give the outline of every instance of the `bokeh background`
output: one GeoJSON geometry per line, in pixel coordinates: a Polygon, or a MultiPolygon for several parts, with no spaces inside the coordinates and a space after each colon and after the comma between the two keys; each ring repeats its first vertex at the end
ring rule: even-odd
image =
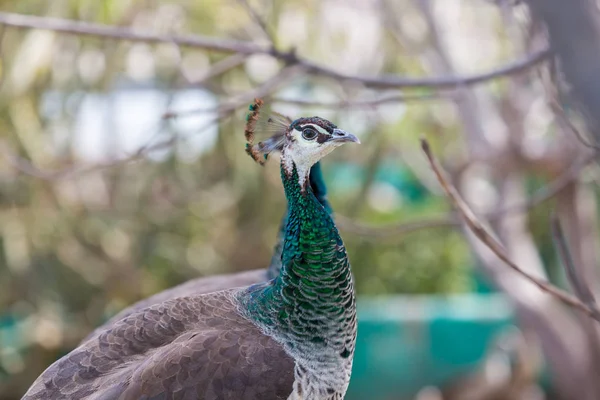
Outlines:
{"type": "Polygon", "coordinates": [[[267,266],[285,205],[276,158],[262,168],[244,154],[243,125],[248,105],[256,95],[266,99],[269,108],[293,117],[319,115],[358,135],[363,145],[342,147],[322,163],[336,219],[351,258],[360,304],[359,348],[349,397],[367,399],[471,399],[476,400],[599,399],[600,391],[592,373],[600,360],[596,325],[517,275],[465,229],[441,189],[419,147],[419,137],[427,137],[458,190],[483,219],[487,219],[511,257],[523,270],[569,289],[553,240],[550,217],[553,212],[561,219],[578,271],[594,284],[597,271],[597,172],[592,164],[580,116],[561,99],[560,71],[548,59],[548,41],[543,27],[523,2],[472,0],[166,1],[152,0],[0,0],[0,400],[17,399],[48,365],[70,350],[95,327],[129,304],[191,278],[267,266]],[[220,50],[193,35],[227,41],[220,50]],[[73,20],[106,25],[103,29],[73,24],[73,20]]]}

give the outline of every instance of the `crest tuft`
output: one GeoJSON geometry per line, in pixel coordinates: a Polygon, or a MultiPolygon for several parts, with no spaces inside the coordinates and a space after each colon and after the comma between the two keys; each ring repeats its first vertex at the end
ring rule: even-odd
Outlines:
{"type": "Polygon", "coordinates": [[[264,103],[261,99],[255,99],[253,104],[249,106],[249,112],[246,118],[245,137],[247,142],[245,151],[253,160],[261,165],[264,165],[270,153],[274,151],[281,151],[285,142],[285,134],[289,128],[292,122],[290,118],[278,113],[272,112],[269,113],[261,112],[263,107],[264,103]],[[254,142],[257,132],[271,133],[269,138],[256,144],[254,142]]]}

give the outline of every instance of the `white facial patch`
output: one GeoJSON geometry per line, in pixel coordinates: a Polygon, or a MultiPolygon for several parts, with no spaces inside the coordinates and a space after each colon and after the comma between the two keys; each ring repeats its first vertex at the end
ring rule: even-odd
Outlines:
{"type": "Polygon", "coordinates": [[[284,166],[290,174],[293,168],[292,161],[296,166],[298,172],[300,184],[302,187],[308,176],[311,167],[317,162],[343,143],[334,141],[321,143],[317,141],[318,136],[311,140],[304,139],[301,131],[307,128],[311,128],[320,134],[331,135],[328,131],[321,127],[315,124],[304,124],[293,130],[290,134],[294,139],[287,144],[285,153],[284,166]]]}

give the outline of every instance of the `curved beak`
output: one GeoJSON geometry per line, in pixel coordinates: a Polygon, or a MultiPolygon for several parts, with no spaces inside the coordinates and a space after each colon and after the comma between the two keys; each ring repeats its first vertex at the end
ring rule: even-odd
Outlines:
{"type": "Polygon", "coordinates": [[[335,128],[334,130],[330,140],[329,141],[341,143],[353,142],[359,144],[361,143],[359,139],[354,135],[350,133],[340,129],[335,128]]]}

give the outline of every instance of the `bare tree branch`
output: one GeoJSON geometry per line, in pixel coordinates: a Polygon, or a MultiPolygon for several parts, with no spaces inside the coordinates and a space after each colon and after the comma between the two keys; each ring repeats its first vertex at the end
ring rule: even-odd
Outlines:
{"type": "MultiPolygon", "coordinates": [[[[400,103],[412,101],[429,101],[437,99],[453,99],[454,95],[453,92],[434,92],[426,94],[395,94],[372,99],[332,102],[323,102],[300,99],[290,99],[278,97],[272,97],[267,93],[259,97],[269,99],[270,103],[275,103],[295,105],[306,107],[316,107],[336,110],[340,109],[363,108],[376,107],[383,104],[394,103],[400,103]]],[[[196,115],[200,113],[219,113],[222,107],[207,107],[181,112],[170,111],[162,115],[162,118],[167,119],[196,115]]]]}
{"type": "MultiPolygon", "coordinates": [[[[345,216],[336,213],[336,222],[342,230],[355,234],[378,240],[387,237],[408,234],[418,230],[424,229],[448,227],[456,227],[461,225],[461,216],[456,214],[445,217],[433,218],[430,220],[392,224],[381,226],[371,226],[357,222],[345,216]]],[[[582,169],[588,165],[597,157],[594,153],[590,155],[574,162],[564,173],[547,185],[536,191],[528,200],[518,204],[514,204],[501,209],[483,215],[486,219],[495,220],[510,214],[524,212],[554,197],[564,190],[567,186],[577,179],[582,169]]]]}
{"type": "Polygon", "coordinates": [[[454,99],[454,93],[446,91],[442,92],[434,92],[421,94],[415,93],[406,94],[402,93],[384,96],[375,99],[353,100],[334,102],[323,102],[300,99],[291,99],[275,97],[270,100],[273,103],[279,103],[290,104],[308,107],[318,107],[330,109],[368,108],[391,103],[401,103],[413,101],[429,101],[437,99],[445,99],[450,100],[454,99]]]}
{"type": "MultiPolygon", "coordinates": [[[[461,225],[460,215],[453,215],[427,220],[411,222],[405,222],[380,226],[373,226],[354,221],[346,216],[336,213],[336,222],[342,230],[365,237],[366,240],[376,240],[408,234],[424,229],[451,227],[456,227],[461,225]]],[[[28,161],[9,151],[6,145],[2,146],[1,150],[12,166],[27,175],[46,180],[54,180],[61,179],[123,164],[134,161],[142,157],[147,153],[171,146],[174,142],[174,137],[169,140],[152,145],[144,146],[131,156],[126,158],[85,168],[78,168],[70,167],[63,170],[50,172],[43,171],[35,167],[28,161]]],[[[591,155],[583,159],[574,162],[572,166],[560,176],[549,184],[540,189],[529,199],[522,203],[512,205],[500,210],[484,214],[484,218],[492,220],[514,213],[524,212],[554,197],[577,178],[582,169],[595,159],[595,155],[591,155]]],[[[235,109],[229,109],[222,111],[231,113],[235,109]]]]}
{"type": "Polygon", "coordinates": [[[575,293],[579,299],[587,305],[592,311],[596,313],[595,319],[600,319],[600,315],[598,312],[596,301],[592,292],[584,279],[576,267],[563,232],[560,222],[556,214],[553,214],[552,219],[552,230],[554,242],[567,274],[567,276],[575,293]]]}
{"type": "Polygon", "coordinates": [[[155,43],[172,43],[177,45],[229,53],[254,54],[268,54],[271,49],[253,43],[194,35],[168,35],[134,31],[130,29],[101,24],[65,19],[9,13],[0,13],[0,24],[16,28],[37,29],[47,30],[70,34],[98,37],[102,38],[155,43]]]}
{"type": "Polygon", "coordinates": [[[242,93],[233,100],[228,103],[215,107],[208,107],[192,109],[182,112],[174,112],[168,111],[162,115],[162,119],[169,119],[188,116],[189,115],[196,115],[200,113],[210,113],[225,114],[234,111],[242,106],[246,106],[255,98],[263,98],[267,97],[282,84],[295,76],[302,71],[302,67],[297,66],[293,66],[282,69],[275,75],[252,90],[242,93]]]}
{"type": "MultiPolygon", "coordinates": [[[[8,146],[4,142],[0,142],[0,151],[11,166],[21,172],[28,175],[47,181],[53,181],[73,178],[100,170],[111,168],[134,162],[139,160],[151,152],[165,149],[174,145],[178,137],[174,136],[166,140],[151,145],[152,140],[147,144],[141,147],[134,153],[126,157],[118,159],[87,166],[73,166],[53,171],[45,171],[41,170],[25,159],[17,156],[9,150],[8,146]]],[[[218,120],[228,115],[224,114],[210,121],[195,133],[199,133],[211,126],[218,120]]],[[[234,111],[230,111],[229,115],[234,111]]]]}
{"type": "MultiPolygon", "coordinates": [[[[467,144],[473,154],[487,158],[492,154],[494,149],[489,140],[484,133],[484,130],[479,110],[480,106],[476,95],[473,91],[466,87],[462,87],[457,89],[454,106],[460,118],[467,144]]],[[[427,24],[430,40],[435,51],[430,53],[428,59],[432,69],[438,73],[454,74],[455,70],[449,52],[441,35],[432,8],[431,0],[419,0],[417,3],[427,24]]]]}
{"type": "Polygon", "coordinates": [[[100,24],[54,18],[33,16],[10,13],[0,13],[0,24],[16,28],[42,29],[65,33],[123,40],[150,42],[163,42],[215,51],[245,54],[268,54],[280,60],[289,65],[298,65],[304,68],[307,73],[326,77],[340,81],[357,81],[368,87],[377,88],[425,88],[452,89],[481,83],[494,79],[521,73],[533,66],[546,60],[551,54],[548,48],[543,49],[510,63],[487,72],[468,76],[450,76],[415,78],[407,78],[390,75],[376,77],[344,74],[300,58],[293,52],[283,52],[274,48],[265,47],[251,42],[222,39],[193,35],[167,35],[137,32],[127,29],[100,24]]]}
{"type": "Polygon", "coordinates": [[[491,213],[486,215],[486,218],[494,219],[499,217],[506,213],[524,211],[553,197],[563,190],[578,177],[583,168],[593,162],[597,157],[597,153],[592,153],[573,162],[571,166],[559,176],[549,184],[540,189],[528,200],[524,203],[509,206],[505,209],[500,211],[491,213]]]}
{"type": "Polygon", "coordinates": [[[596,142],[600,144],[600,83],[597,78],[600,67],[600,60],[598,56],[600,32],[600,21],[597,2],[588,0],[572,0],[567,2],[559,0],[527,0],[528,4],[535,16],[541,18],[544,22],[548,32],[551,45],[560,61],[560,66],[566,80],[570,86],[570,98],[585,118],[589,129],[596,142]]]}
{"type": "Polygon", "coordinates": [[[261,29],[272,45],[276,44],[274,37],[267,26],[266,22],[264,20],[249,3],[249,0],[237,0],[246,10],[256,24],[261,29]]]}
{"type": "Polygon", "coordinates": [[[385,238],[389,238],[412,233],[421,230],[425,229],[449,227],[455,227],[460,225],[461,221],[457,218],[452,217],[412,222],[405,222],[398,224],[392,224],[380,227],[367,225],[357,222],[346,216],[336,213],[335,216],[335,221],[341,230],[354,234],[362,236],[367,240],[380,240],[385,238]]]}
{"type": "Polygon", "coordinates": [[[298,60],[298,64],[300,64],[307,68],[307,72],[317,75],[324,76],[337,80],[342,80],[357,81],[368,87],[377,88],[409,88],[432,87],[442,89],[456,89],[462,87],[469,86],[485,82],[494,79],[519,74],[540,63],[546,60],[551,54],[549,49],[543,49],[506,65],[484,73],[467,76],[449,76],[422,78],[405,78],[394,76],[383,76],[378,78],[366,76],[352,75],[343,74],[312,63],[312,62],[298,60]]]}
{"type": "Polygon", "coordinates": [[[538,71],[538,74],[543,85],[548,105],[555,117],[558,125],[563,129],[576,137],[581,144],[596,151],[600,150],[600,146],[591,143],[589,139],[585,137],[570,119],[562,103],[565,96],[562,92],[558,76],[559,73],[557,63],[556,59],[548,63],[548,73],[543,75],[542,71],[538,71]]]}
{"type": "Polygon", "coordinates": [[[432,169],[445,192],[448,197],[459,212],[464,221],[474,235],[483,243],[500,259],[510,267],[530,282],[537,286],[541,290],[552,295],[566,304],[583,312],[600,323],[600,311],[595,307],[591,307],[572,295],[546,281],[539,278],[527,272],[515,264],[508,256],[504,247],[484,225],[479,220],[473,212],[460,196],[452,184],[446,179],[445,174],[442,169],[438,164],[431,151],[429,144],[425,138],[421,140],[422,149],[426,155],[432,169]]]}
{"type": "MultiPolygon", "coordinates": [[[[558,197],[556,212],[552,216],[552,234],[554,243],[572,289],[579,299],[595,309],[597,306],[594,294],[597,289],[597,283],[594,279],[596,270],[595,245],[590,246],[589,241],[595,241],[586,226],[590,218],[595,221],[594,216],[584,212],[592,206],[595,210],[596,203],[588,204],[582,198],[587,190],[574,182],[569,190],[558,197]]],[[[577,315],[587,337],[588,346],[590,353],[590,367],[596,372],[600,366],[600,340],[598,327],[594,321],[582,315],[577,315]]],[[[591,387],[587,390],[592,393],[588,398],[596,398],[600,390],[599,382],[593,379],[588,381],[591,387]]]]}
{"type": "Polygon", "coordinates": [[[196,85],[200,85],[205,82],[213,78],[221,75],[243,64],[247,59],[249,55],[246,54],[236,53],[220,61],[213,64],[207,73],[198,80],[193,81],[189,84],[196,85]]]}
{"type": "MultiPolygon", "coordinates": [[[[7,144],[1,143],[0,150],[11,165],[18,170],[24,173],[41,179],[50,181],[70,178],[102,169],[110,168],[139,160],[149,153],[172,146],[176,141],[177,137],[172,137],[164,141],[154,144],[150,144],[154,141],[152,137],[147,144],[141,147],[134,153],[127,157],[90,166],[80,167],[70,167],[55,171],[43,171],[36,167],[28,161],[22,158],[17,156],[9,150],[7,144]]],[[[274,76],[255,89],[243,94],[233,101],[229,103],[216,108],[197,110],[192,110],[177,114],[168,112],[163,115],[161,119],[169,119],[178,116],[203,112],[211,111],[216,113],[216,117],[207,122],[205,125],[194,133],[199,134],[206,129],[216,123],[220,120],[231,115],[239,108],[246,105],[250,101],[256,97],[262,97],[268,95],[279,85],[292,77],[300,71],[301,67],[289,67],[281,70],[274,76]]]]}
{"type": "MultiPolygon", "coordinates": [[[[8,30],[6,26],[2,26],[0,29],[0,63],[1,61],[3,66],[5,64],[4,55],[4,38],[7,30],[8,30]]],[[[2,88],[6,79],[7,74],[4,70],[0,75],[0,89],[2,88]]]]}

